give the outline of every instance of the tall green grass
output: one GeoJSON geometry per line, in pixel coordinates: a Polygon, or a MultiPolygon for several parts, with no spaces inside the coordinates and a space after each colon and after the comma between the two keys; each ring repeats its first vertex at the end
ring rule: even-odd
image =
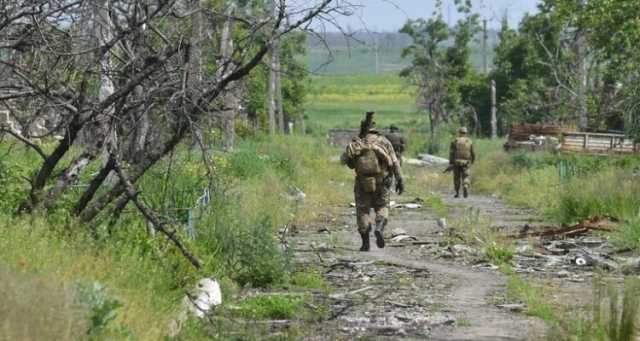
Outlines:
{"type": "Polygon", "coordinates": [[[547,336],[548,340],[567,341],[571,340],[600,341],[632,341],[637,339],[640,320],[640,279],[628,277],[621,285],[598,278],[595,279],[591,307],[572,314],[558,320],[555,326],[547,336]]]}
{"type": "MultiPolygon", "coordinates": [[[[211,179],[198,151],[182,145],[174,154],[151,169],[138,183],[141,199],[160,214],[161,219],[170,223],[189,248],[203,261],[204,270],[196,272],[163,236],[149,234],[147,224],[133,207],[127,207],[115,225],[107,215],[87,226],[70,217],[65,202],[45,216],[10,216],[29,187],[20,178],[30,174],[37,163],[31,158],[8,152],[0,161],[0,181],[17,186],[12,194],[0,198],[0,230],[4,233],[0,243],[0,265],[9,268],[8,276],[15,277],[16,271],[48,279],[64,288],[82,284],[101,283],[115,300],[104,300],[105,306],[117,312],[113,324],[124,326],[138,340],[159,340],[166,334],[168,322],[177,314],[183,293],[203,276],[217,276],[224,284],[224,296],[232,294],[237,286],[270,287],[285,287],[292,281],[299,282],[299,275],[292,277],[293,268],[289,256],[280,246],[278,230],[295,225],[299,226],[330,212],[328,207],[343,205],[352,196],[351,173],[344,167],[329,160],[340,152],[311,137],[281,136],[270,138],[259,136],[239,141],[236,153],[212,153],[211,179]],[[193,209],[206,187],[210,190],[210,203],[190,217],[197,232],[196,240],[189,240],[184,228],[189,222],[189,209],[193,209]],[[304,192],[306,196],[301,198],[298,191],[304,192]]],[[[31,321],[26,313],[23,324],[11,323],[14,328],[37,322],[37,315],[31,321]]],[[[42,300],[43,309],[56,309],[57,301],[42,300]]],[[[64,317],[64,323],[86,323],[81,317],[64,317]]],[[[78,193],[71,191],[67,196],[70,204],[78,193]]],[[[57,326],[51,326],[51,335],[55,335],[57,326]]],[[[8,336],[17,331],[10,329],[8,336]]]]}
{"type": "Polygon", "coordinates": [[[614,237],[621,245],[640,249],[640,183],[639,178],[640,158],[631,156],[622,157],[618,156],[605,157],[564,154],[540,153],[508,153],[497,151],[487,158],[481,158],[473,168],[472,174],[473,188],[481,192],[495,194],[503,198],[509,203],[516,206],[534,208],[548,219],[559,224],[574,224],[591,218],[607,218],[621,222],[614,237]]]}

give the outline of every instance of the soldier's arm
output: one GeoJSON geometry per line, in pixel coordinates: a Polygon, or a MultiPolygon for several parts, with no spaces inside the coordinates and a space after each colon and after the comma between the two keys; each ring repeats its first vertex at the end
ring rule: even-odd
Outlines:
{"type": "Polygon", "coordinates": [[[391,157],[392,161],[392,165],[391,170],[393,174],[396,179],[402,179],[402,176],[400,163],[397,155],[391,143],[387,138],[383,138],[382,143],[387,152],[391,157]]]}
{"type": "Polygon", "coordinates": [[[346,151],[341,155],[340,160],[343,165],[345,165],[351,169],[353,169],[355,166],[351,157],[349,157],[347,152],[346,151]]]}
{"type": "Polygon", "coordinates": [[[450,144],[449,155],[449,164],[453,165],[455,160],[456,146],[455,141],[454,141],[450,144]]]}
{"type": "Polygon", "coordinates": [[[471,158],[471,163],[474,163],[475,161],[475,154],[473,144],[471,144],[471,150],[470,148],[471,158]]]}

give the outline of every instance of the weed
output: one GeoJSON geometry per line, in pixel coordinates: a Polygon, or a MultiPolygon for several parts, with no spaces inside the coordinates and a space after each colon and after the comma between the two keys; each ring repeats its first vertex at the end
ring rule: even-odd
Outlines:
{"type": "Polygon", "coordinates": [[[448,216],[448,208],[444,202],[443,201],[441,196],[437,195],[430,195],[424,200],[425,204],[429,206],[433,211],[436,216],[442,218],[447,218],[448,216]]]}
{"type": "Polygon", "coordinates": [[[275,295],[262,295],[250,297],[240,302],[238,306],[232,308],[231,311],[234,316],[250,319],[291,319],[298,315],[303,308],[304,298],[298,295],[275,295]]]}
{"type": "Polygon", "coordinates": [[[616,244],[622,248],[631,248],[640,249],[640,213],[638,216],[628,219],[618,226],[616,235],[615,235],[613,240],[615,244],[616,244]]]}
{"type": "Polygon", "coordinates": [[[463,328],[467,327],[471,327],[472,325],[471,321],[470,320],[465,318],[461,318],[456,321],[456,326],[459,327],[463,328]]]}
{"type": "Polygon", "coordinates": [[[640,315],[640,280],[636,278],[627,278],[624,282],[622,296],[618,284],[597,278],[594,282],[594,292],[591,313],[574,314],[566,319],[561,319],[559,324],[551,330],[547,338],[551,340],[592,340],[615,341],[628,341],[635,340],[638,332],[637,328],[640,315]]]}
{"type": "Polygon", "coordinates": [[[124,305],[121,301],[112,297],[108,296],[104,287],[98,281],[89,286],[79,286],[79,292],[80,300],[89,310],[88,319],[90,323],[87,333],[90,340],[102,340],[106,338],[116,338],[120,340],[132,339],[133,336],[130,330],[125,326],[113,323],[117,316],[117,310],[124,305]]]}
{"type": "Polygon", "coordinates": [[[490,221],[481,215],[479,209],[475,209],[471,207],[466,209],[461,217],[451,223],[451,228],[457,232],[457,236],[463,240],[466,244],[478,247],[482,250],[482,256],[485,261],[498,265],[508,264],[513,259],[514,253],[514,248],[511,242],[502,233],[491,227],[490,221]]]}
{"type": "Polygon", "coordinates": [[[290,283],[294,286],[302,288],[327,290],[328,284],[320,274],[316,272],[300,271],[292,274],[290,283]]]}
{"type": "Polygon", "coordinates": [[[510,263],[514,256],[514,251],[512,247],[504,244],[500,245],[496,243],[497,244],[490,245],[484,248],[483,253],[486,260],[493,264],[497,264],[497,265],[506,263],[510,263]]]}
{"type": "Polygon", "coordinates": [[[502,267],[503,271],[506,270],[508,276],[507,283],[506,297],[509,302],[520,301],[526,305],[525,311],[528,315],[540,318],[547,323],[554,325],[558,323],[559,319],[558,313],[556,310],[548,292],[544,288],[544,286],[539,286],[532,284],[512,273],[510,269],[502,267]]]}

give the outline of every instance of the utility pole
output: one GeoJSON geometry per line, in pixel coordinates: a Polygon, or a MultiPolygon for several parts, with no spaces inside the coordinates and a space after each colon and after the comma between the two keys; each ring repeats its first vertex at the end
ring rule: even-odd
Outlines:
{"type": "MultiPolygon", "coordinates": [[[[584,132],[588,127],[588,117],[586,101],[586,93],[588,84],[587,77],[587,68],[585,58],[586,60],[585,41],[584,33],[579,27],[575,34],[577,34],[576,41],[576,50],[578,83],[577,92],[577,102],[579,123],[579,128],[584,132]]],[[[580,1],[582,7],[585,7],[585,0],[580,1]]]]}
{"type": "Polygon", "coordinates": [[[483,24],[482,45],[482,54],[483,68],[483,72],[485,75],[488,74],[487,50],[487,42],[488,38],[487,25],[487,20],[483,18],[483,24]]]}
{"type": "Polygon", "coordinates": [[[373,35],[374,43],[375,63],[375,74],[378,75],[379,73],[379,45],[377,33],[374,32],[373,35]]]}
{"type": "Polygon", "coordinates": [[[490,120],[491,128],[491,139],[496,139],[497,137],[497,113],[496,88],[496,84],[495,80],[491,80],[491,116],[490,120]]]}

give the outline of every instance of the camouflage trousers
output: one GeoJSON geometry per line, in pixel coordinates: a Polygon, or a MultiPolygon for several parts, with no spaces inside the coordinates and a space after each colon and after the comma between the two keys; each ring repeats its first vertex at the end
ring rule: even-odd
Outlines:
{"type": "Polygon", "coordinates": [[[367,192],[359,178],[356,178],[354,189],[356,208],[357,224],[359,233],[368,234],[374,225],[376,230],[383,231],[388,221],[390,196],[392,181],[391,177],[386,177],[376,181],[376,190],[373,192],[367,192]],[[372,215],[372,210],[374,211],[372,215]]]}
{"type": "Polygon", "coordinates": [[[454,187],[456,192],[459,192],[461,184],[462,183],[463,188],[468,190],[470,186],[470,173],[469,168],[470,168],[469,164],[456,164],[453,168],[454,187]]]}

